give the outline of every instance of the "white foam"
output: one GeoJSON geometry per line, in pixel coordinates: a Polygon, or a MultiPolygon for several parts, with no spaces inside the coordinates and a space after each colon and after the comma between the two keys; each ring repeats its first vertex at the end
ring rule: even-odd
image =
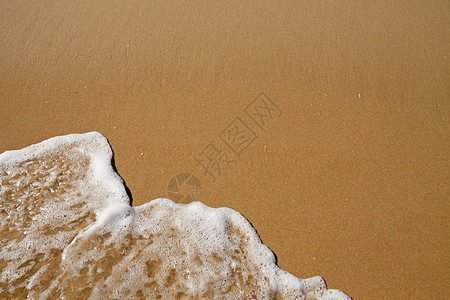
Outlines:
{"type": "Polygon", "coordinates": [[[0,199],[4,213],[0,220],[1,230],[13,225],[16,229],[8,239],[0,238],[0,297],[20,292],[31,297],[60,297],[71,299],[86,295],[93,299],[108,298],[174,298],[188,295],[209,298],[220,298],[231,299],[256,297],[261,300],[280,296],[289,299],[350,299],[342,292],[335,290],[327,290],[322,277],[300,279],[276,267],[274,254],[262,243],[254,228],[240,213],[228,208],[210,208],[199,202],[194,202],[187,205],[178,204],[168,199],[157,199],[138,207],[131,207],[122,181],[111,166],[112,152],[106,140],[101,134],[95,132],[85,134],[56,137],[20,150],[0,153],[0,172],[1,178],[0,199]],[[29,215],[24,208],[29,202],[40,206],[37,212],[31,207],[29,215]],[[2,260],[7,263],[5,267],[1,267],[2,260]],[[87,166],[81,162],[87,159],[87,166]]]}

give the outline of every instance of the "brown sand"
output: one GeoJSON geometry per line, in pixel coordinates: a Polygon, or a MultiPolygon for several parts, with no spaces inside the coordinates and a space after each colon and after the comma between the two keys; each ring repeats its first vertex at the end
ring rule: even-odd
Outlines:
{"type": "Polygon", "coordinates": [[[97,130],[107,136],[115,152],[116,167],[131,191],[135,206],[157,197],[167,197],[167,185],[175,175],[185,172],[194,174],[201,180],[202,188],[198,199],[210,206],[228,206],[244,214],[255,226],[264,242],[277,254],[280,267],[300,277],[324,276],[330,288],[340,288],[355,299],[443,299],[450,293],[449,271],[449,143],[449,3],[445,1],[287,1],[280,4],[264,1],[109,1],[8,1],[0,1],[0,152],[20,148],[56,135],[97,130]],[[238,156],[229,156],[234,160],[214,181],[197,166],[195,159],[211,142],[226,148],[220,135],[237,116],[259,136],[238,156]],[[246,115],[244,109],[263,90],[283,112],[267,121],[263,130],[246,115]]]}

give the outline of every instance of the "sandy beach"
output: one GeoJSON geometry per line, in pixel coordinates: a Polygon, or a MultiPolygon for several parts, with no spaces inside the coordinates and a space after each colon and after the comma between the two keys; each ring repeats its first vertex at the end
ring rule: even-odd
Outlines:
{"type": "Polygon", "coordinates": [[[139,205],[164,196],[183,203],[197,200],[213,207],[229,207],[243,214],[257,230],[262,240],[276,255],[281,268],[302,279],[320,274],[329,288],[340,289],[354,299],[446,299],[450,291],[449,151],[450,57],[449,3],[445,1],[268,1],[160,1],[138,0],[110,1],[7,1],[0,2],[0,151],[19,149],[57,135],[98,131],[107,137],[114,152],[115,167],[132,195],[133,205],[139,205]]]}

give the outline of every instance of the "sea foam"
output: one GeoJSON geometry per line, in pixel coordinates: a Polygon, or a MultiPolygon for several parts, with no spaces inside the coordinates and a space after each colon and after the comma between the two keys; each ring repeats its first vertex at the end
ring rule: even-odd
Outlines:
{"type": "Polygon", "coordinates": [[[254,228],[240,213],[228,208],[211,208],[199,202],[178,204],[168,199],[160,198],[138,207],[131,207],[123,182],[111,166],[112,152],[106,139],[99,132],[75,134],[53,138],[17,151],[8,151],[0,155],[0,298],[63,299],[288,299],[351,299],[340,291],[327,289],[322,278],[300,279],[280,269],[276,264],[274,255],[261,241],[254,228]]]}

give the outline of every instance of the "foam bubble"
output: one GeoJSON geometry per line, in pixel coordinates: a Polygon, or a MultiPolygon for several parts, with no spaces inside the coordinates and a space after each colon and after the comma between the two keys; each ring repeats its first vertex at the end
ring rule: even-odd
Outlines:
{"type": "Polygon", "coordinates": [[[0,155],[0,298],[60,298],[70,299],[89,298],[93,299],[106,298],[137,299],[208,298],[234,299],[245,298],[268,299],[349,299],[343,292],[327,289],[322,278],[300,279],[278,268],[273,253],[263,244],[251,224],[240,213],[228,208],[211,208],[199,202],[194,202],[187,205],[175,203],[168,199],[157,199],[138,207],[131,207],[122,182],[111,166],[112,152],[105,138],[98,133],[57,137],[17,151],[8,151],[0,155]]]}

